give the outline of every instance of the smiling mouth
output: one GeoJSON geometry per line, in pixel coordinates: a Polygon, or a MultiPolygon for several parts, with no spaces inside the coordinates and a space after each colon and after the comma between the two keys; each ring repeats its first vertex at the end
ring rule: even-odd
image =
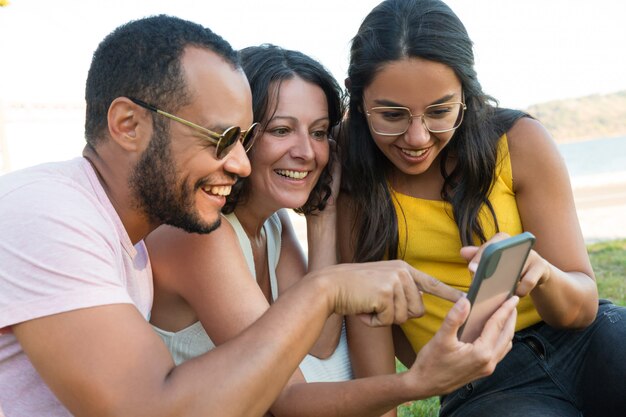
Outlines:
{"type": "Polygon", "coordinates": [[[232,187],[233,186],[206,186],[202,187],[202,189],[205,193],[210,194],[221,196],[227,196],[231,193],[232,187]]]}
{"type": "Polygon", "coordinates": [[[399,149],[405,154],[412,157],[419,157],[425,154],[430,148],[421,149],[417,150],[412,150],[401,148],[399,149]]]}
{"type": "Polygon", "coordinates": [[[276,173],[282,176],[293,179],[299,179],[297,180],[303,179],[307,177],[309,173],[309,171],[304,171],[282,170],[275,170],[276,173]]]}

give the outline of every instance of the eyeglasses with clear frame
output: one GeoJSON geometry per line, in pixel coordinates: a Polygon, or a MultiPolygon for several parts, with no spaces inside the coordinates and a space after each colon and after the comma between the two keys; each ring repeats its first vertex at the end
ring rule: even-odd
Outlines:
{"type": "Polygon", "coordinates": [[[134,103],[144,108],[187,126],[195,130],[196,136],[209,142],[215,145],[215,157],[222,160],[234,147],[239,139],[247,153],[251,148],[259,133],[259,123],[253,123],[247,130],[243,131],[237,126],[228,127],[221,135],[201,126],[161,110],[156,107],[141,100],[131,97],[127,97],[134,103]]]}
{"type": "Polygon", "coordinates": [[[366,114],[371,128],[375,133],[384,136],[398,136],[407,132],[414,118],[420,118],[425,128],[432,133],[443,133],[451,131],[459,127],[463,119],[464,112],[467,108],[463,101],[435,104],[428,106],[422,114],[417,115],[413,115],[408,107],[384,106],[373,107],[366,111],[366,114]]]}

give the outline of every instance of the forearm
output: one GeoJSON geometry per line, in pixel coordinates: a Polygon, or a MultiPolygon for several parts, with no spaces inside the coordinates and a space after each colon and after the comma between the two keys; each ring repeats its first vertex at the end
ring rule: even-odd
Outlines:
{"type": "Polygon", "coordinates": [[[307,216],[307,233],[308,255],[308,272],[317,270],[326,266],[333,265],[338,262],[336,227],[337,216],[334,208],[327,208],[324,212],[307,216]]]}
{"type": "MultiPolygon", "coordinates": [[[[323,213],[307,216],[308,261],[308,271],[311,272],[337,263],[336,236],[335,226],[336,224],[336,213],[334,207],[325,209],[323,213]]],[[[343,321],[343,316],[333,314],[328,319],[319,337],[310,352],[313,355],[319,358],[328,358],[334,351],[338,343],[340,336],[341,328],[343,321]]]]}
{"type": "Polygon", "coordinates": [[[416,394],[405,381],[406,379],[401,373],[391,375],[382,375],[342,382],[326,383],[301,383],[288,386],[281,394],[276,402],[272,407],[272,413],[277,417],[378,417],[391,410],[390,414],[395,416],[395,407],[405,402],[417,399],[416,394]]]}
{"type": "Polygon", "coordinates": [[[175,368],[170,377],[170,384],[182,383],[187,387],[178,390],[187,397],[185,403],[206,415],[235,416],[259,416],[268,409],[315,340],[324,323],[324,318],[330,313],[330,305],[323,297],[324,289],[317,286],[319,279],[310,285],[297,285],[282,297],[257,321],[239,336],[233,339],[211,352],[175,368]],[[214,385],[209,381],[220,381],[214,385]],[[191,382],[194,386],[187,386],[191,382]]]}
{"type": "Polygon", "coordinates": [[[323,359],[327,358],[333,354],[337,347],[341,336],[341,329],[343,322],[343,317],[344,316],[332,313],[326,321],[319,337],[309,352],[312,355],[318,358],[323,359]]]}
{"type": "Polygon", "coordinates": [[[598,305],[598,295],[596,283],[591,277],[581,272],[565,272],[550,264],[548,267],[549,279],[535,287],[530,293],[537,310],[544,321],[554,327],[569,328],[580,328],[589,325],[595,318],[598,305]]]}
{"type": "Polygon", "coordinates": [[[14,326],[14,333],[37,371],[54,393],[73,415],[93,417],[126,416],[260,416],[268,409],[315,340],[334,304],[333,294],[325,280],[313,279],[295,287],[239,336],[210,352],[176,367],[165,345],[132,305],[118,304],[82,309],[30,321],[14,326]]]}

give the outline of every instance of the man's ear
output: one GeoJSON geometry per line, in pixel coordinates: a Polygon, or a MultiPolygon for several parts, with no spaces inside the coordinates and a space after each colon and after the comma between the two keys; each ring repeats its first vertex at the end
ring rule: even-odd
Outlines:
{"type": "Polygon", "coordinates": [[[109,133],[112,140],[125,150],[131,152],[141,152],[147,144],[147,140],[151,137],[152,125],[151,118],[147,110],[140,107],[125,97],[117,97],[110,105],[107,116],[109,133]]]}

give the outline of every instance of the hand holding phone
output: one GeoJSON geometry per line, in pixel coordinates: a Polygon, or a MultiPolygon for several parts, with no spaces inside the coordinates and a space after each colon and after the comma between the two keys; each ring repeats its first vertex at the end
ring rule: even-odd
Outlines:
{"type": "Polygon", "coordinates": [[[482,255],[467,296],[471,304],[470,314],[465,323],[459,330],[458,336],[460,341],[467,342],[473,342],[481,333],[486,322],[492,315],[513,293],[520,278],[521,273],[529,253],[536,238],[528,231],[521,234],[487,245],[482,255]]]}

